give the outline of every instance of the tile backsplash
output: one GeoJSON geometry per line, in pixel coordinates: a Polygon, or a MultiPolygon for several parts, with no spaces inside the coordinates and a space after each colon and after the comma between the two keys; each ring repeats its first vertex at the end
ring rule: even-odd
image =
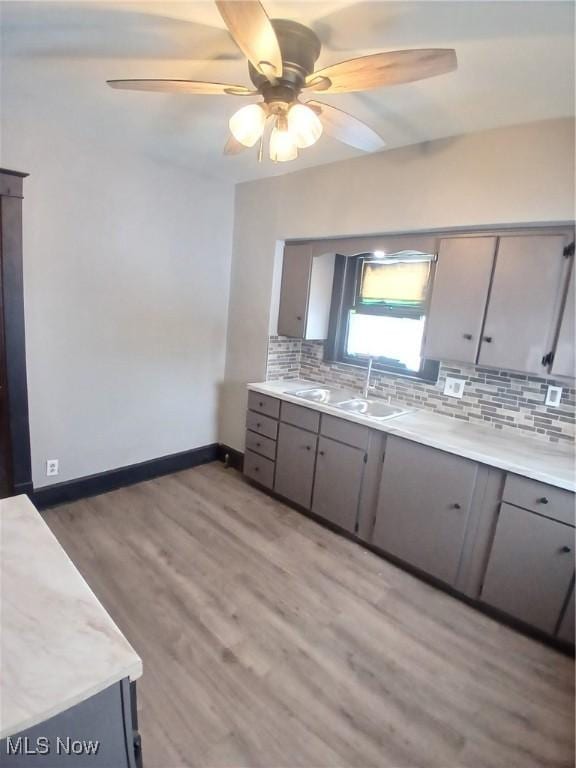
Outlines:
{"type": "MultiPolygon", "coordinates": [[[[387,398],[458,419],[488,425],[498,429],[515,429],[517,433],[541,438],[552,442],[575,443],[576,391],[574,381],[461,364],[441,362],[438,382],[431,384],[392,374],[373,372],[371,379],[371,396],[387,398]],[[466,380],[463,399],[450,398],[442,393],[447,375],[466,380]],[[560,407],[554,408],[545,405],[546,388],[550,385],[562,386],[563,390],[560,407]]],[[[364,385],[365,369],[346,364],[326,362],[324,358],[324,342],[307,341],[271,335],[268,348],[267,380],[292,379],[304,379],[360,391],[364,385]]]]}

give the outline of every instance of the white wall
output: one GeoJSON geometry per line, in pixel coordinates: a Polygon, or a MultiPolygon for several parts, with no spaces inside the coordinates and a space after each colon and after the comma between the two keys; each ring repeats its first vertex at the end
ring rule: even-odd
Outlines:
{"type": "Polygon", "coordinates": [[[101,126],[84,107],[81,91],[69,90],[61,75],[74,68],[73,61],[57,66],[48,59],[16,59],[2,61],[1,166],[31,173],[25,181],[24,232],[25,307],[33,479],[36,487],[46,485],[45,460],[59,458],[61,475],[53,481],[62,481],[205,445],[217,441],[219,386],[223,380],[233,212],[233,187],[192,175],[189,169],[152,160],[132,149],[130,136],[113,129],[113,121],[101,126]]]}
{"type": "Polygon", "coordinates": [[[225,381],[222,404],[220,440],[235,449],[243,449],[246,395],[245,383],[264,379],[268,332],[274,326],[277,303],[272,293],[279,277],[274,272],[278,242],[288,238],[327,237],[471,226],[539,222],[563,222],[574,219],[574,123],[570,120],[553,120],[432,142],[327,165],[284,176],[238,185],[236,195],[232,273],[225,381]]]}

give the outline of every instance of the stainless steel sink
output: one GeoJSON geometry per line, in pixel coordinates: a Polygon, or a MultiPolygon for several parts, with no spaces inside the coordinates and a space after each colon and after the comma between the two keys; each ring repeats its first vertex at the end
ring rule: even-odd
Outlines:
{"type": "Polygon", "coordinates": [[[336,405],[336,404],[351,397],[350,392],[327,388],[311,388],[307,389],[299,390],[292,393],[294,396],[313,402],[336,405]]]}
{"type": "Polygon", "coordinates": [[[381,421],[402,415],[410,412],[409,410],[394,406],[380,401],[361,398],[352,398],[352,399],[335,404],[340,409],[345,411],[362,415],[381,421]]]}

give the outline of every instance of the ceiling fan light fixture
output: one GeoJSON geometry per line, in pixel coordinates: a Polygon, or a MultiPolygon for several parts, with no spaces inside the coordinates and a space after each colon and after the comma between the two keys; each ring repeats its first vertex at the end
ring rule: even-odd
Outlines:
{"type": "Polygon", "coordinates": [[[280,128],[276,125],[273,129],[270,136],[269,151],[270,159],[275,162],[286,162],[296,159],[298,155],[298,150],[296,142],[290,132],[284,128],[280,128]]]}
{"type": "Polygon", "coordinates": [[[266,113],[260,104],[251,104],[243,107],[233,114],[229,122],[229,127],[232,134],[236,140],[245,146],[252,147],[262,135],[264,130],[266,119],[266,113]]]}
{"type": "Polygon", "coordinates": [[[323,129],[321,121],[315,112],[309,107],[303,104],[298,103],[291,106],[287,114],[288,129],[294,140],[298,148],[304,148],[309,147],[316,143],[320,137],[323,129]]]}

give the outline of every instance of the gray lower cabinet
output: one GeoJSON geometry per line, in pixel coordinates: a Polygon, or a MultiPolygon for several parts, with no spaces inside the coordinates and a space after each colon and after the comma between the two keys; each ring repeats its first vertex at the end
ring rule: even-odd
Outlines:
{"type": "Polygon", "coordinates": [[[310,509],[311,503],[317,443],[317,436],[305,430],[282,422],[279,426],[277,445],[276,468],[274,490],[282,496],[305,508],[310,509]]]}
{"type": "Polygon", "coordinates": [[[312,512],[351,532],[355,532],[365,463],[365,451],[321,436],[318,445],[312,512]]]}
{"type": "Polygon", "coordinates": [[[506,503],[502,503],[481,595],[483,602],[549,634],[554,633],[574,572],[574,529],[569,526],[506,503]]]}
{"type": "Polygon", "coordinates": [[[142,768],[141,745],[137,719],[136,684],[124,679],[74,706],[26,730],[0,740],[0,765],[13,768],[67,768],[142,768]]]}
{"type": "Polygon", "coordinates": [[[557,633],[557,637],[564,642],[574,644],[575,640],[575,598],[574,587],[570,590],[570,594],[564,614],[557,633]]]}
{"type": "Polygon", "coordinates": [[[387,441],[372,544],[449,584],[454,584],[457,576],[478,465],[471,461],[396,437],[389,437],[387,441]]]}

